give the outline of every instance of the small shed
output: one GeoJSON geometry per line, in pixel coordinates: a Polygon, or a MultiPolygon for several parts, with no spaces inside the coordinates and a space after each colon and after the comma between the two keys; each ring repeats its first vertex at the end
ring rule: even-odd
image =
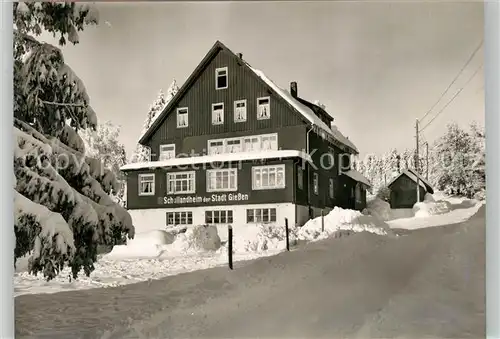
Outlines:
{"type": "Polygon", "coordinates": [[[388,185],[390,192],[390,205],[392,209],[405,208],[412,208],[417,201],[417,179],[418,177],[419,187],[420,201],[423,201],[426,193],[434,194],[432,186],[428,182],[428,181],[411,169],[408,169],[403,171],[393,179],[391,181],[388,185]]]}

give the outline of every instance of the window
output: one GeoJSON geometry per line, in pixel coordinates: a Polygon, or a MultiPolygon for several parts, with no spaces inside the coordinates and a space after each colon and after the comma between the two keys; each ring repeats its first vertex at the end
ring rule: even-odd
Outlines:
{"type": "Polygon", "coordinates": [[[247,108],[246,101],[247,100],[239,100],[234,102],[234,122],[242,122],[246,121],[246,116],[247,112],[246,106],[247,108]]]}
{"type": "Polygon", "coordinates": [[[185,108],[178,108],[177,111],[177,127],[179,128],[188,127],[188,109],[187,107],[185,108]]]}
{"type": "Polygon", "coordinates": [[[329,181],[329,195],[332,200],[334,197],[334,182],[333,178],[330,178],[329,181]]]}
{"type": "Polygon", "coordinates": [[[356,202],[360,203],[362,201],[361,192],[362,194],[361,186],[358,182],[355,189],[355,198],[356,202]]]}
{"type": "Polygon", "coordinates": [[[215,211],[206,211],[205,214],[205,223],[208,224],[228,224],[233,223],[233,211],[231,210],[217,210],[215,211]]]}
{"type": "Polygon", "coordinates": [[[193,219],[192,212],[190,211],[181,211],[177,212],[167,212],[166,215],[166,226],[188,225],[190,225],[193,223],[193,219]]]}
{"type": "Polygon", "coordinates": [[[260,151],[260,138],[257,136],[252,136],[250,137],[244,137],[243,140],[243,144],[244,142],[243,148],[244,152],[260,151]]]}
{"type": "Polygon", "coordinates": [[[276,208],[265,208],[261,209],[247,209],[247,223],[263,223],[276,222],[276,208]]]}
{"type": "Polygon", "coordinates": [[[226,191],[235,191],[237,188],[237,169],[216,169],[212,170],[206,170],[207,176],[207,192],[226,191]]]}
{"type": "Polygon", "coordinates": [[[155,194],[155,174],[139,174],[139,195],[144,196],[150,196],[155,194]]]}
{"type": "Polygon", "coordinates": [[[224,68],[217,68],[216,71],[216,89],[226,89],[228,86],[228,68],[226,67],[222,67],[224,68]]]}
{"type": "Polygon", "coordinates": [[[264,150],[276,150],[278,149],[277,140],[277,134],[271,134],[269,135],[262,135],[261,138],[261,149],[264,150]]]}
{"type": "Polygon", "coordinates": [[[195,171],[188,171],[190,172],[185,172],[167,173],[167,190],[168,194],[195,193],[195,171]]]}
{"type": "Polygon", "coordinates": [[[252,168],[252,189],[256,190],[267,189],[277,189],[285,187],[285,182],[284,178],[285,166],[283,165],[274,165],[270,166],[260,166],[252,168]]]}
{"type": "Polygon", "coordinates": [[[224,120],[224,105],[223,103],[219,103],[217,104],[212,104],[212,124],[214,125],[218,125],[223,124],[224,120]]]}
{"type": "Polygon", "coordinates": [[[297,184],[298,188],[302,190],[303,188],[303,169],[300,165],[298,168],[297,166],[297,184]]]}
{"type": "Polygon", "coordinates": [[[159,159],[160,161],[175,158],[175,144],[163,144],[165,145],[160,145],[160,152],[159,159]]]}
{"type": "Polygon", "coordinates": [[[258,98],[257,101],[257,119],[261,120],[270,118],[270,99],[269,97],[266,97],[262,98],[258,98]]]}
{"type": "Polygon", "coordinates": [[[224,153],[224,144],[225,144],[223,139],[218,139],[220,140],[209,140],[208,143],[208,153],[209,155],[220,154],[224,153]]]}
{"type": "Polygon", "coordinates": [[[236,138],[234,139],[227,139],[226,144],[226,152],[229,153],[235,153],[240,152],[242,151],[241,140],[242,139],[236,138]]]}
{"type": "Polygon", "coordinates": [[[319,193],[319,180],[318,175],[319,174],[315,173],[313,175],[313,186],[314,194],[318,195],[319,193]]]}

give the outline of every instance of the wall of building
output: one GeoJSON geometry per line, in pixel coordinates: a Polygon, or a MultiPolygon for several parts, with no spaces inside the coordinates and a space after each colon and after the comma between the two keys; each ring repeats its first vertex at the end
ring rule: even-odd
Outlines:
{"type": "Polygon", "coordinates": [[[176,154],[184,157],[189,156],[198,156],[208,154],[208,141],[210,140],[231,138],[255,135],[268,134],[276,133],[278,136],[278,149],[287,150],[305,150],[305,135],[306,125],[298,125],[296,126],[288,126],[280,128],[265,128],[254,131],[248,131],[226,132],[218,134],[208,134],[189,136],[181,139],[171,140],[152,140],[150,144],[154,151],[151,158],[152,162],[158,160],[159,152],[159,146],[162,144],[175,144],[176,150],[176,154]]]}
{"type": "MultiPolygon", "coordinates": [[[[136,233],[141,233],[153,230],[161,230],[166,228],[167,224],[166,216],[168,212],[184,212],[188,211],[192,212],[193,220],[192,225],[187,225],[187,227],[194,225],[200,225],[205,224],[205,211],[228,210],[233,210],[233,221],[232,225],[234,234],[243,227],[256,227],[255,223],[247,223],[246,214],[247,216],[247,209],[266,208],[276,208],[276,222],[268,223],[277,227],[284,227],[285,223],[285,218],[288,218],[289,225],[294,225],[296,222],[296,208],[294,204],[288,203],[278,203],[276,204],[258,204],[238,205],[216,206],[183,207],[175,208],[136,209],[128,211],[132,218],[133,223],[136,228],[136,233]]],[[[224,241],[227,237],[227,228],[228,224],[217,225],[219,235],[224,241]]]]}
{"type": "MultiPolygon", "coordinates": [[[[266,84],[244,65],[242,61],[222,49],[205,68],[191,87],[180,99],[179,103],[168,113],[166,119],[158,129],[151,137],[149,144],[152,148],[153,153],[158,154],[158,144],[176,143],[176,147],[181,150],[191,149],[193,145],[197,148],[201,146],[206,147],[206,141],[209,137],[234,134],[235,135],[259,133],[271,130],[275,131],[279,129],[294,126],[305,126],[302,117],[298,114],[281,98],[270,91],[266,84]],[[258,97],[270,97],[270,119],[262,120],[257,120],[257,101],[258,97]],[[247,99],[247,117],[246,122],[234,122],[234,100],[247,99]],[[215,90],[215,70],[221,67],[228,67],[228,89],[215,90]],[[189,126],[185,128],[177,128],[176,117],[176,111],[177,107],[189,107],[189,126]],[[224,123],[220,125],[212,125],[212,104],[224,103],[224,123]],[[198,137],[201,141],[195,141],[198,137]]],[[[296,145],[299,141],[306,142],[300,134],[295,134],[293,138],[287,139],[286,136],[281,137],[301,149],[306,145],[296,145]]],[[[284,148],[292,147],[284,143],[284,148]]]]}
{"type": "Polygon", "coordinates": [[[207,182],[206,169],[211,169],[212,165],[208,164],[204,167],[201,165],[197,165],[196,169],[191,167],[180,169],[158,169],[154,170],[155,176],[155,194],[150,196],[140,196],[138,193],[139,183],[138,179],[140,174],[151,173],[150,170],[131,171],[127,173],[127,206],[128,210],[166,207],[171,208],[189,206],[208,206],[239,204],[272,203],[294,202],[294,190],[296,177],[294,175],[294,159],[285,159],[283,160],[272,160],[264,162],[260,160],[230,164],[227,163],[219,168],[234,168],[238,169],[237,176],[237,181],[238,189],[233,192],[207,192],[207,182]],[[275,165],[278,164],[285,164],[285,188],[276,189],[252,190],[252,167],[266,165],[275,165]],[[195,180],[196,192],[193,194],[177,194],[173,195],[167,193],[167,173],[181,172],[184,171],[195,171],[195,180]],[[206,198],[204,202],[185,202],[173,201],[171,202],[169,198],[175,199],[177,197],[190,197],[188,196],[206,198]],[[241,200],[235,200],[230,197],[234,197],[241,200]]]}

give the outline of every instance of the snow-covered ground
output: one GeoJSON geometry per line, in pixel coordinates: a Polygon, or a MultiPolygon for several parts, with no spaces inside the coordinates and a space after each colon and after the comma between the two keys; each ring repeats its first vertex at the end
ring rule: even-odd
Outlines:
{"type": "Polygon", "coordinates": [[[469,199],[461,197],[450,197],[445,195],[441,192],[437,192],[432,195],[426,195],[424,202],[418,203],[414,205],[413,209],[391,209],[388,203],[376,198],[371,198],[368,202],[367,211],[373,216],[385,221],[391,228],[414,229],[458,223],[466,220],[476,213],[484,203],[473,199],[469,199]]]}
{"type": "MultiPolygon", "coordinates": [[[[69,278],[69,269],[63,272],[52,281],[47,282],[40,276],[33,276],[27,273],[27,258],[18,261],[14,278],[15,295],[38,293],[52,293],[70,290],[109,287],[162,278],[168,276],[227,264],[227,248],[218,235],[216,227],[199,226],[178,234],[175,230],[163,231],[152,231],[136,235],[127,245],[115,246],[111,252],[101,256],[95,266],[95,271],[87,278],[83,273],[75,280],[69,278]]],[[[293,244],[296,240],[315,241],[331,237],[335,232],[345,230],[353,232],[368,232],[384,235],[391,228],[415,229],[456,223],[466,220],[477,212],[483,203],[463,198],[447,197],[439,193],[427,197],[425,202],[416,205],[413,209],[399,210],[391,210],[388,204],[378,199],[369,200],[367,211],[362,212],[335,208],[324,217],[323,224],[320,217],[309,221],[303,227],[290,229],[290,240],[293,244]]],[[[262,225],[241,229],[234,233],[233,246],[233,262],[251,260],[261,257],[274,255],[285,250],[285,230],[262,225]]]]}

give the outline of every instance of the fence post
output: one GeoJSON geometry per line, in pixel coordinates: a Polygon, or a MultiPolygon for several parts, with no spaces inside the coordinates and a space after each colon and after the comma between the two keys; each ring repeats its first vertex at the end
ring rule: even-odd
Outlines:
{"type": "Polygon", "coordinates": [[[321,213],[321,228],[323,234],[324,231],[324,211],[322,208],[321,213]]]}
{"type": "Polygon", "coordinates": [[[286,250],[288,251],[290,250],[289,243],[289,231],[288,220],[289,219],[285,218],[285,225],[286,241],[286,250]]]}
{"type": "Polygon", "coordinates": [[[228,261],[229,269],[233,270],[233,232],[232,227],[230,224],[228,227],[228,261]]]}

